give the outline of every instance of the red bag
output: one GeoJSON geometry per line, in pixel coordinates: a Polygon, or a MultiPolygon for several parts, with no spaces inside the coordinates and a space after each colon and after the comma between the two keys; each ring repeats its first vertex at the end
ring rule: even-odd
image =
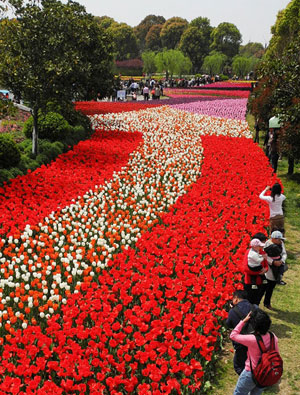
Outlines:
{"type": "Polygon", "coordinates": [[[281,357],[279,353],[275,349],[275,341],[273,333],[269,332],[271,337],[270,342],[270,346],[269,350],[267,350],[260,335],[256,335],[257,343],[262,354],[256,367],[253,370],[251,361],[250,359],[250,363],[252,374],[252,378],[256,385],[261,388],[271,386],[277,383],[281,377],[283,372],[283,362],[281,357]]]}

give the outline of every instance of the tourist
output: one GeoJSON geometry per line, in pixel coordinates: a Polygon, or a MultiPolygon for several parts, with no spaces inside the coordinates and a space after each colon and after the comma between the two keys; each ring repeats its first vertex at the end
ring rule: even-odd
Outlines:
{"type": "MultiPolygon", "coordinates": [[[[241,321],[236,326],[231,333],[230,339],[247,347],[248,349],[248,355],[245,364],[245,368],[240,375],[234,391],[234,395],[245,395],[249,394],[254,395],[260,395],[264,389],[257,386],[252,379],[251,364],[253,370],[257,365],[261,356],[261,352],[257,343],[255,333],[261,336],[266,349],[269,349],[271,344],[271,336],[268,332],[271,324],[271,320],[268,314],[264,311],[258,308],[255,312],[251,312],[241,321]],[[240,334],[245,324],[250,320],[252,315],[255,334],[240,334]]],[[[275,345],[275,349],[278,353],[278,339],[274,334],[275,345]]]]}
{"type": "MultiPolygon", "coordinates": [[[[240,321],[240,320],[245,318],[249,312],[259,307],[251,304],[247,299],[248,296],[246,291],[242,290],[238,290],[233,293],[232,303],[232,307],[229,312],[228,317],[226,321],[226,326],[231,329],[235,328],[240,321]]],[[[247,358],[247,348],[241,344],[234,341],[232,341],[235,352],[233,362],[235,371],[239,376],[245,367],[245,362],[247,358]]]]}
{"type": "Polygon", "coordinates": [[[278,230],[284,234],[285,232],[284,227],[284,223],[283,206],[282,208],[283,203],[286,198],[282,193],[282,189],[280,183],[275,183],[272,187],[268,186],[265,189],[259,196],[260,199],[265,201],[268,203],[270,212],[270,233],[276,230],[278,230]],[[271,196],[265,196],[266,192],[271,189],[271,196]]]}
{"type": "Polygon", "coordinates": [[[265,275],[268,269],[267,256],[263,250],[264,244],[258,239],[256,238],[251,240],[250,245],[251,248],[247,251],[244,257],[244,289],[247,293],[249,302],[253,304],[259,305],[264,293],[267,282],[265,275]]]}
{"type": "Polygon", "coordinates": [[[287,257],[285,246],[283,241],[284,239],[282,233],[278,231],[274,231],[271,235],[271,239],[267,241],[264,248],[267,253],[267,260],[269,268],[266,274],[267,284],[265,291],[264,304],[265,307],[271,310],[273,309],[271,305],[271,300],[274,288],[278,282],[281,286],[286,284],[282,279],[283,274],[287,269],[286,261],[287,257]],[[273,248],[274,253],[272,255],[270,252],[273,248]],[[278,254],[280,254],[276,256],[276,249],[278,254]]]}
{"type": "Polygon", "coordinates": [[[156,99],[160,99],[161,91],[159,85],[157,84],[155,88],[155,97],[156,99]]]}
{"type": "Polygon", "coordinates": [[[143,92],[144,100],[148,101],[149,99],[149,88],[146,84],[144,88],[143,87],[143,92]]]}

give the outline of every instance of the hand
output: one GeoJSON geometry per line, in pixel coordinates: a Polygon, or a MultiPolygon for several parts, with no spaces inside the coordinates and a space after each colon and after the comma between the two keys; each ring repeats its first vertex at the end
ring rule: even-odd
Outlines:
{"type": "Polygon", "coordinates": [[[263,268],[260,272],[260,274],[265,274],[268,270],[269,269],[263,268]]]}
{"type": "Polygon", "coordinates": [[[270,190],[271,188],[272,187],[268,186],[267,185],[266,190],[270,190]]]}
{"type": "Polygon", "coordinates": [[[243,320],[244,323],[248,322],[250,320],[252,312],[250,311],[248,314],[243,320]]]}
{"type": "Polygon", "coordinates": [[[278,267],[281,266],[283,262],[281,261],[273,261],[273,265],[278,267]]]}

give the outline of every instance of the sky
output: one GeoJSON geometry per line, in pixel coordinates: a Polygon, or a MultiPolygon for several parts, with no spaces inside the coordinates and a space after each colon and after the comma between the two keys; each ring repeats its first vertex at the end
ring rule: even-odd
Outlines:
{"type": "Polygon", "coordinates": [[[285,9],[290,0],[201,0],[100,0],[77,0],[77,2],[85,6],[87,11],[95,16],[102,16],[106,15],[113,18],[118,22],[124,22],[133,27],[137,25],[149,14],[162,15],[167,19],[174,16],[180,16],[190,21],[198,16],[206,17],[210,20],[211,26],[216,27],[219,23],[228,22],[235,24],[242,35],[242,44],[246,44],[249,42],[258,42],[268,45],[271,35],[270,29],[275,22],[279,10],[285,9]]]}

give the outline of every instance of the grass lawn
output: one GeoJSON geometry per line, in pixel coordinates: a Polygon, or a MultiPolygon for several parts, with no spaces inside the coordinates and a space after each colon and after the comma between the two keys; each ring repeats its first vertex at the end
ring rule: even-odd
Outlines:
{"type": "MultiPolygon", "coordinates": [[[[270,315],[272,322],[271,330],[278,336],[280,352],[284,362],[284,372],[281,381],[278,385],[265,389],[264,393],[270,395],[274,394],[295,395],[299,395],[300,391],[300,298],[299,286],[300,268],[299,262],[300,260],[300,250],[299,246],[300,236],[300,163],[295,165],[295,174],[291,176],[287,176],[288,163],[284,157],[278,164],[278,169],[277,173],[281,180],[284,186],[284,193],[287,197],[285,206],[286,230],[286,240],[285,244],[287,249],[289,270],[285,273],[284,278],[287,283],[285,286],[276,286],[272,298],[273,311],[267,311],[270,315]]],[[[226,395],[232,394],[238,377],[235,373],[233,367],[233,360],[232,345],[230,341],[226,341],[224,352],[218,364],[218,373],[209,395],[226,395]]],[[[252,130],[253,130],[253,117],[248,116],[247,119],[252,130]]],[[[263,141],[262,136],[259,140],[263,141]]]]}

